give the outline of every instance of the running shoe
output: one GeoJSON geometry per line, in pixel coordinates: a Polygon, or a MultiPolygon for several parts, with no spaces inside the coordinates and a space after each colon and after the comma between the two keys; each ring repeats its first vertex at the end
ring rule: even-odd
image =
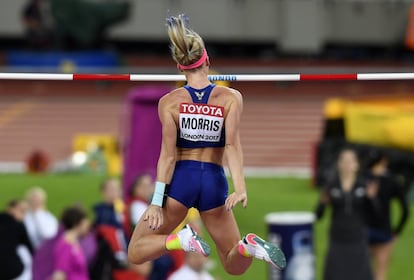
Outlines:
{"type": "Polygon", "coordinates": [[[249,253],[252,256],[258,259],[263,260],[272,265],[276,268],[280,270],[285,268],[286,264],[286,259],[284,253],[275,245],[271,243],[264,240],[255,234],[253,233],[248,233],[240,242],[249,253]]]}
{"type": "Polygon", "coordinates": [[[179,232],[177,233],[180,239],[180,242],[182,247],[184,251],[189,252],[198,252],[202,254],[204,256],[209,256],[211,251],[210,247],[205,240],[198,236],[196,232],[193,230],[189,224],[186,224],[183,229],[179,232]]]}

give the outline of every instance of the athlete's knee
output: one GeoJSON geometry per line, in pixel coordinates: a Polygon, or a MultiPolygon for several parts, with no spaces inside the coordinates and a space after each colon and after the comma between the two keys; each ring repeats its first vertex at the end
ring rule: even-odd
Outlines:
{"type": "Polygon", "coordinates": [[[143,236],[136,234],[131,240],[128,246],[127,253],[128,261],[131,263],[136,264],[140,264],[144,263],[148,260],[143,252],[142,248],[144,244],[143,245],[142,240],[143,236]]]}
{"type": "Polygon", "coordinates": [[[247,269],[247,267],[238,266],[235,266],[231,267],[225,267],[225,271],[231,275],[235,275],[236,276],[244,274],[247,269]]]}
{"type": "Polygon", "coordinates": [[[224,265],[224,267],[225,271],[231,275],[241,275],[245,273],[249,266],[250,265],[232,264],[233,265],[226,264],[228,265],[224,265]]]}
{"type": "Polygon", "coordinates": [[[127,258],[128,256],[128,262],[133,264],[137,264],[138,265],[143,263],[146,261],[143,257],[143,255],[138,253],[140,251],[139,248],[138,244],[134,244],[130,243],[128,247],[127,258]]]}

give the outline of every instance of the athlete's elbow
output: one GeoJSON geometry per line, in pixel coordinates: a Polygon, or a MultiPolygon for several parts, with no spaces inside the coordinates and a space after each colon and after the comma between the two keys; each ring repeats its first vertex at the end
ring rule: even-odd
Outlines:
{"type": "Polygon", "coordinates": [[[175,155],[170,155],[162,157],[162,159],[161,159],[163,163],[164,164],[169,168],[174,166],[176,159],[175,155]]]}
{"type": "Polygon", "coordinates": [[[239,153],[241,151],[241,147],[238,143],[230,142],[225,144],[225,151],[228,153],[236,153],[234,152],[239,153]]]}
{"type": "Polygon", "coordinates": [[[159,158],[158,161],[158,167],[162,166],[164,168],[169,168],[172,166],[174,166],[176,160],[176,156],[175,154],[165,153],[161,153],[159,158]]]}
{"type": "Polygon", "coordinates": [[[225,145],[225,149],[227,150],[231,149],[235,149],[236,147],[235,143],[231,142],[227,142],[225,145]]]}

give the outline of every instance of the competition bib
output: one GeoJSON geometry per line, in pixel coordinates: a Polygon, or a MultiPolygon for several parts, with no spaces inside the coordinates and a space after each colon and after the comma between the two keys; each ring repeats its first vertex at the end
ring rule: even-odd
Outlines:
{"type": "Polygon", "coordinates": [[[216,106],[207,104],[189,103],[181,103],[180,106],[179,122],[180,132],[180,138],[185,140],[197,142],[197,141],[214,142],[219,142],[223,128],[224,118],[224,108],[220,106],[216,106]]]}

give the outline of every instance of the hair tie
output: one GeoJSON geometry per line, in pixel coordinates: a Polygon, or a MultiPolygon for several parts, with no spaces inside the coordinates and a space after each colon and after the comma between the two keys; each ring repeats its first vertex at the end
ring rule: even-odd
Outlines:
{"type": "Polygon", "coordinates": [[[203,52],[202,57],[201,55],[200,59],[193,63],[189,65],[186,65],[178,64],[179,71],[180,69],[181,71],[194,69],[199,67],[208,59],[208,55],[206,49],[204,49],[203,52]]]}

